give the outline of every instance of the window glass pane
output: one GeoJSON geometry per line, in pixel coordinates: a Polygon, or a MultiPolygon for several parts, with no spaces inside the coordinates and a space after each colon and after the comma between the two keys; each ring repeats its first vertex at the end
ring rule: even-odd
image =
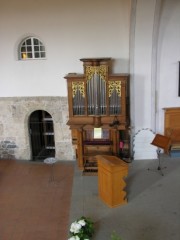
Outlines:
{"type": "Polygon", "coordinates": [[[30,46],[31,47],[27,47],[27,51],[30,52],[32,52],[32,47],[30,46]]]}
{"type": "Polygon", "coordinates": [[[26,50],[26,48],[25,47],[21,47],[21,52],[25,52],[26,50]]]}
{"type": "Polygon", "coordinates": [[[44,46],[40,46],[40,51],[45,51],[45,47],[44,46]]]}
{"type": "Polygon", "coordinates": [[[32,58],[32,53],[27,53],[27,58],[32,58]]]}
{"type": "Polygon", "coordinates": [[[21,54],[21,58],[24,59],[28,58],[27,57],[27,54],[22,52],[21,54]]]}
{"type": "Polygon", "coordinates": [[[40,56],[39,52],[35,52],[35,58],[39,58],[40,56]]]}
{"type": "Polygon", "coordinates": [[[44,58],[45,58],[45,52],[41,52],[41,57],[44,58]]]}
{"type": "Polygon", "coordinates": [[[39,45],[43,45],[41,41],[39,41],[39,45]]]}
{"type": "Polygon", "coordinates": [[[34,38],[33,40],[34,44],[35,45],[39,45],[39,40],[34,38]]]}
{"type": "Polygon", "coordinates": [[[27,45],[31,45],[31,39],[27,39],[26,42],[27,45]]]}
{"type": "Polygon", "coordinates": [[[23,42],[22,46],[25,46],[25,42],[23,42]]]}
{"type": "Polygon", "coordinates": [[[39,51],[39,46],[34,46],[34,51],[39,51]]]}

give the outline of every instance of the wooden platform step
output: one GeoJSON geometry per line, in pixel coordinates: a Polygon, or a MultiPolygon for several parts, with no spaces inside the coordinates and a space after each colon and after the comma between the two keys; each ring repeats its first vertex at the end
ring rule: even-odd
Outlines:
{"type": "Polygon", "coordinates": [[[86,176],[97,176],[98,172],[98,169],[97,162],[93,161],[86,161],[85,165],[84,166],[83,175],[86,176]]]}
{"type": "Polygon", "coordinates": [[[83,171],[82,175],[85,176],[97,176],[98,174],[98,170],[97,172],[93,171],[83,171]]]}

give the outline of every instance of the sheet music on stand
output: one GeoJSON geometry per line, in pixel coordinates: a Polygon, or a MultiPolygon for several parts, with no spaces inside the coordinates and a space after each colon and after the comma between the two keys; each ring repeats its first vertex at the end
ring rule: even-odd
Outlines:
{"type": "MultiPolygon", "coordinates": [[[[156,134],[154,139],[153,140],[151,144],[157,147],[157,152],[158,162],[158,166],[157,170],[160,171],[161,175],[164,176],[163,172],[162,171],[161,163],[161,159],[160,155],[162,148],[166,154],[169,154],[169,152],[171,144],[171,138],[160,134],[156,134]]],[[[148,168],[148,170],[152,170],[150,169],[148,168]]],[[[167,168],[165,167],[164,167],[162,168],[167,168]]]]}

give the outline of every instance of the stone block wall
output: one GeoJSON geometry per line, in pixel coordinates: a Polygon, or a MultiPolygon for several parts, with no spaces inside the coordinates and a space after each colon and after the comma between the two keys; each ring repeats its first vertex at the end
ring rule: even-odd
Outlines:
{"type": "Polygon", "coordinates": [[[0,117],[0,159],[10,159],[31,160],[31,148],[29,132],[29,118],[32,112],[39,110],[47,111],[52,117],[54,126],[55,150],[55,157],[59,160],[75,160],[75,153],[71,141],[71,133],[68,126],[66,125],[68,118],[68,106],[67,97],[10,97],[8,98],[0,98],[0,110],[1,108],[0,117]]]}

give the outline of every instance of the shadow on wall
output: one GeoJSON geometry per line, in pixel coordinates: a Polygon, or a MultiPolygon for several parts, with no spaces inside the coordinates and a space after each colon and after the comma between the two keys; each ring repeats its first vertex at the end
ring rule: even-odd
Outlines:
{"type": "Polygon", "coordinates": [[[152,100],[151,99],[151,90],[150,92],[148,87],[147,89],[147,83],[145,83],[146,78],[145,77],[145,76],[140,75],[136,75],[134,79],[134,86],[133,84],[134,90],[134,99],[131,100],[131,102],[134,102],[134,109],[135,125],[135,129],[139,129],[143,127],[144,126],[148,126],[147,122],[149,122],[149,119],[151,115],[151,104],[148,105],[148,101],[152,100]]]}
{"type": "Polygon", "coordinates": [[[154,139],[155,135],[152,130],[147,128],[148,129],[142,129],[137,132],[134,137],[133,142],[133,146],[134,160],[154,159],[157,159],[157,151],[156,153],[157,147],[151,145],[152,140],[154,139]]]}

